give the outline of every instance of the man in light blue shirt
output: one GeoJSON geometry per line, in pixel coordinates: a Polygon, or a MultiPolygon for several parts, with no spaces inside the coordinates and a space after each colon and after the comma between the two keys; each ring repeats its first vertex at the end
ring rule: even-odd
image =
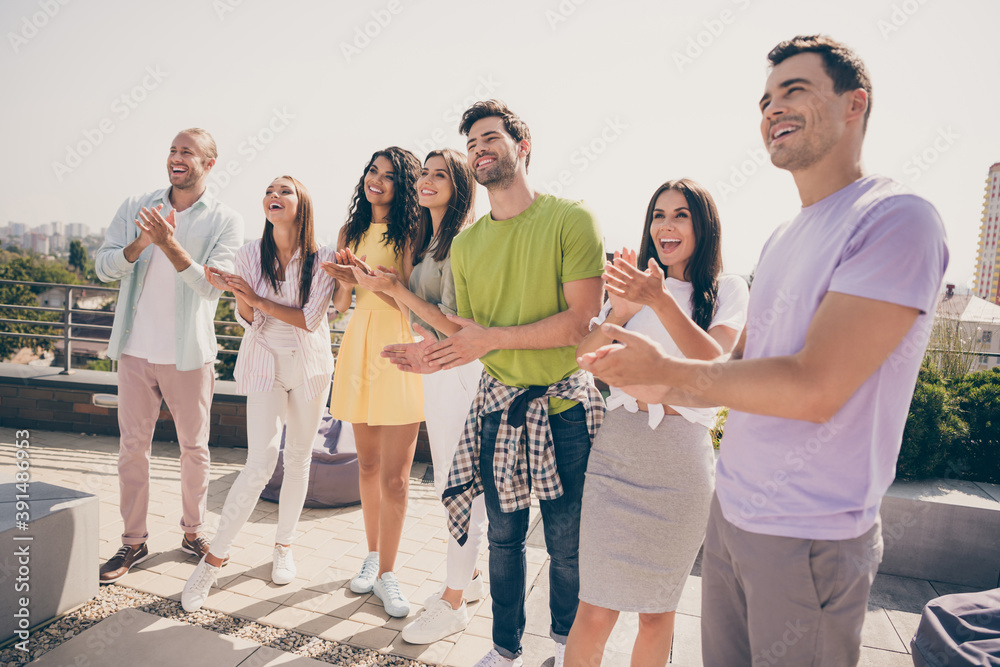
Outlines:
{"type": "Polygon", "coordinates": [[[127,574],[131,566],[148,558],[146,518],[149,502],[149,463],[152,435],[164,399],[173,417],[181,453],[182,527],[185,534],[180,548],[201,558],[209,549],[209,542],[200,535],[204,522],[209,475],[208,439],[217,346],[213,323],[220,292],[206,280],[205,265],[232,272],[235,252],[243,242],[243,218],[206,192],[207,178],[217,159],[217,146],[208,131],[197,128],[181,131],[173,140],[166,165],[171,187],[129,198],[121,205],[95,258],[95,271],[103,281],[121,281],[108,356],[118,361],[120,449],[119,456],[120,507],[124,523],[123,547],[100,570],[100,583],[110,583],[127,574]]]}

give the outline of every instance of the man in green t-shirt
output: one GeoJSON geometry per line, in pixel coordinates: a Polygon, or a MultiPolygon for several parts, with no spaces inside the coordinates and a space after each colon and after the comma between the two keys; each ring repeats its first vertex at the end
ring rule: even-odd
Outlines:
{"type": "Polygon", "coordinates": [[[601,233],[592,213],[579,203],[536,192],[526,180],[532,144],[527,125],[501,102],[491,100],[474,104],[464,113],[459,130],[468,137],[468,160],[478,182],[487,188],[492,210],[454,240],[451,258],[461,330],[447,339],[419,344],[425,355],[414,362],[415,347],[391,346],[385,351],[404,371],[431,372],[481,359],[486,370],[451,472],[444,502],[449,511],[451,533],[464,543],[470,500],[480,492],[485,494],[489,531],[494,648],[477,665],[520,665],[525,616],[526,573],[525,550],[531,489],[539,499],[550,562],[551,637],[556,641],[556,666],[561,665],[565,643],[577,610],[579,524],[584,475],[592,439],[603,417],[603,403],[590,375],[579,370],[574,353],[601,305],[604,254],[601,233]]]}

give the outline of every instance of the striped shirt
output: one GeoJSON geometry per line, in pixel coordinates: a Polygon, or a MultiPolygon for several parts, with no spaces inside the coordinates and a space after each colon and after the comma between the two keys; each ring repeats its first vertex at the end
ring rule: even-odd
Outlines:
{"type": "MultiPolygon", "coordinates": [[[[303,309],[307,330],[294,326],[298,349],[302,356],[304,379],[310,400],[325,391],[331,381],[334,365],[327,312],[336,281],[320,267],[322,261],[334,261],[332,249],[319,248],[314,259],[309,299],[303,309]]],[[[236,319],[246,332],[242,340],[234,372],[238,393],[271,392],[275,373],[272,349],[263,328],[270,316],[255,308],[252,323],[245,320],[236,308],[236,319]]],[[[243,245],[235,254],[236,273],[246,281],[258,296],[279,302],[261,267],[261,239],[243,245]]],[[[299,304],[299,288],[302,265],[301,253],[297,250],[284,271],[288,297],[293,305],[299,304]]]]}

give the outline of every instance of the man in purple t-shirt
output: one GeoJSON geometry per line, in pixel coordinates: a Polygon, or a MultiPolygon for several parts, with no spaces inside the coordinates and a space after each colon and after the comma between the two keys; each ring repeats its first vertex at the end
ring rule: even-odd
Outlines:
{"type": "Polygon", "coordinates": [[[863,62],[847,47],[824,36],[799,37],[777,45],[768,56],[772,68],[760,102],[762,135],[774,166],[791,171],[801,198],[801,213],[775,231],[761,254],[750,296],[748,323],[731,359],[706,362],[668,358],[652,341],[609,324],[604,326],[619,342],[580,359],[580,367],[650,403],[730,406],[704,549],[702,637],[706,667],[746,665],[855,665],[859,659],[861,634],[869,591],[882,555],[880,502],[892,480],[912,392],[932,325],[935,302],[949,257],[944,230],[934,206],[887,178],[863,174],[861,152],[872,96],[870,80],[863,62]]]}

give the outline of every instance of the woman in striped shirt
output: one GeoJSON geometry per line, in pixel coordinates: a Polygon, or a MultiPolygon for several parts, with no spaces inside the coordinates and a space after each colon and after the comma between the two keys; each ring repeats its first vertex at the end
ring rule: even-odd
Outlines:
{"type": "Polygon", "coordinates": [[[244,245],[236,254],[236,273],[230,274],[205,266],[206,277],[216,288],[232,291],[237,303],[236,318],[246,332],[241,344],[234,374],[239,392],[247,395],[248,461],[229,492],[210,552],[202,559],[184,587],[181,603],[187,612],[201,608],[237,535],[251,513],[276,464],[283,430],[285,426],[284,473],[280,499],[271,580],[278,585],[290,583],[297,573],[290,548],[307,491],[312,446],[325,406],[334,365],[327,314],[331,293],[339,310],[346,308],[336,280],[320,269],[320,263],[331,259],[332,251],[318,248],[314,238],[313,211],[310,195],[302,184],[290,176],[279,176],[267,187],[263,202],[265,217],[263,238],[244,245]]]}

